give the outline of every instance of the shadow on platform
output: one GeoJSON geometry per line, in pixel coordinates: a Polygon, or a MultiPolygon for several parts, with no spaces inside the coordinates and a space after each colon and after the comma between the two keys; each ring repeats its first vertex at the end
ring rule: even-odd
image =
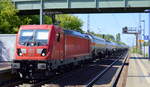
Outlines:
{"type": "Polygon", "coordinates": [[[150,58],[146,57],[130,57],[130,59],[147,59],[148,60],[150,58]]]}
{"type": "Polygon", "coordinates": [[[142,76],[138,75],[140,76],[136,75],[138,76],[134,75],[129,76],[131,75],[127,76],[130,77],[150,77],[150,75],[146,76],[142,76]]]}

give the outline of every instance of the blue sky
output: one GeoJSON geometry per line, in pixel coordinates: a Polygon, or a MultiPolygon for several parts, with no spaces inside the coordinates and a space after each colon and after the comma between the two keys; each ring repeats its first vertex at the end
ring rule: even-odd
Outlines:
{"type": "MultiPolygon", "coordinates": [[[[145,20],[145,28],[147,33],[148,31],[148,14],[146,13],[119,13],[115,14],[117,13],[112,13],[104,14],[100,13],[102,14],[90,14],[90,31],[92,31],[96,33],[106,34],[110,34],[114,35],[118,33],[121,33],[121,41],[122,41],[129,45],[130,46],[135,45],[135,36],[133,35],[122,34],[122,28],[126,26],[131,27],[137,27],[138,29],[139,23],[139,15],[141,15],[141,20],[145,20]]],[[[87,14],[75,14],[75,16],[78,16],[84,23],[84,24],[82,28],[85,31],[87,31],[87,14]]],[[[144,24],[141,21],[142,30],[144,24]]]]}

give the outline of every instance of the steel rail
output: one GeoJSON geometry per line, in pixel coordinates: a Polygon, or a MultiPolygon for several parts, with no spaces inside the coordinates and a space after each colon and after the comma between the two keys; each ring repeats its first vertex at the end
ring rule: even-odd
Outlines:
{"type": "Polygon", "coordinates": [[[114,76],[115,77],[112,82],[110,87],[116,87],[117,83],[122,71],[128,57],[128,52],[127,54],[120,68],[119,68],[114,76]]]}
{"type": "MultiPolygon", "coordinates": [[[[88,83],[84,86],[88,87],[92,87],[93,84],[105,74],[113,65],[121,59],[124,55],[121,56],[115,61],[106,68],[96,76],[88,83]]],[[[128,53],[125,54],[128,55],[128,53]]]]}
{"type": "Polygon", "coordinates": [[[7,84],[0,87],[20,87],[18,85],[24,82],[22,81],[19,81],[10,83],[7,84]]]}

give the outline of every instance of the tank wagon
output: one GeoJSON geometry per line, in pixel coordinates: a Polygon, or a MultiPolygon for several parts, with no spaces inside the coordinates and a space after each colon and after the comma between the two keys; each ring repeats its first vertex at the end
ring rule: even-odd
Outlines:
{"type": "Polygon", "coordinates": [[[89,61],[97,57],[104,57],[104,55],[110,55],[113,50],[118,48],[122,50],[126,50],[124,49],[128,48],[122,45],[115,45],[111,42],[93,35],[86,34],[82,34],[78,32],[71,30],[64,30],[60,27],[55,25],[22,25],[17,35],[16,41],[16,45],[15,58],[13,61],[12,66],[12,71],[18,74],[23,78],[36,79],[39,77],[44,77],[48,75],[52,72],[58,70],[63,68],[61,67],[66,67],[83,63],[85,61],[89,61]]]}

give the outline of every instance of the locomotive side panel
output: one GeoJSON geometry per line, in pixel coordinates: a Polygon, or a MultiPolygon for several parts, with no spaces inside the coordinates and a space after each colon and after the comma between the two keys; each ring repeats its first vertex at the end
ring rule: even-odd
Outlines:
{"type": "Polygon", "coordinates": [[[51,59],[54,60],[64,59],[64,33],[62,32],[56,32],[55,36],[54,34],[55,37],[53,41],[52,54],[51,59]]]}
{"type": "Polygon", "coordinates": [[[69,35],[65,35],[65,58],[70,58],[82,56],[89,55],[89,40],[84,38],[77,37],[69,35]]]}

